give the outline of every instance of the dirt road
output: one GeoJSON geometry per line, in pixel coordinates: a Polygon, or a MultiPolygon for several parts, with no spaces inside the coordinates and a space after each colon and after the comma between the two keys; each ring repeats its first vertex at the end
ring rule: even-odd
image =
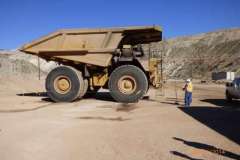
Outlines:
{"type": "MultiPolygon", "coordinates": [[[[73,103],[51,103],[45,93],[31,93],[31,88],[27,90],[15,89],[17,90],[2,89],[0,95],[0,160],[7,160],[71,160],[87,159],[91,160],[95,159],[100,160],[148,160],[189,159],[193,160],[200,159],[240,159],[240,102],[236,101],[231,104],[225,102],[224,97],[224,87],[220,85],[203,85],[199,84],[195,86],[193,107],[189,108],[181,108],[183,94],[178,86],[177,93],[178,99],[176,99],[175,89],[170,85],[166,88],[164,96],[155,97],[155,91],[151,91],[151,95],[149,100],[143,100],[136,104],[132,104],[126,105],[114,102],[107,92],[98,93],[95,97],[88,96],[84,99],[73,103]],[[176,100],[180,105],[175,104],[176,100]]],[[[35,87],[32,92],[40,92],[42,87],[35,87]]]]}

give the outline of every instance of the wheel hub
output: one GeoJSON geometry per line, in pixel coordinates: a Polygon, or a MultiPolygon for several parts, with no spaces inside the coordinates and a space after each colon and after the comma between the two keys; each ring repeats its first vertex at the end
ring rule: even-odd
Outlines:
{"type": "Polygon", "coordinates": [[[118,82],[118,87],[120,91],[121,92],[125,94],[132,94],[136,89],[136,83],[135,79],[131,76],[124,76],[120,78],[118,82]]]}
{"type": "Polygon", "coordinates": [[[71,83],[69,78],[65,76],[61,76],[57,77],[54,81],[54,88],[58,93],[63,94],[68,93],[71,88],[71,83]]]}

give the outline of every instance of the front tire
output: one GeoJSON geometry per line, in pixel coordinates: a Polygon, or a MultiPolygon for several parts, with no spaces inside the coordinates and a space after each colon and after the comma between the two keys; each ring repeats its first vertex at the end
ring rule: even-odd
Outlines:
{"type": "Polygon", "coordinates": [[[124,66],[117,67],[111,74],[109,79],[109,83],[108,83],[111,96],[117,101],[119,102],[126,103],[131,103],[138,102],[146,93],[148,89],[148,81],[144,72],[139,68],[135,66],[131,65],[122,65],[124,66]]]}

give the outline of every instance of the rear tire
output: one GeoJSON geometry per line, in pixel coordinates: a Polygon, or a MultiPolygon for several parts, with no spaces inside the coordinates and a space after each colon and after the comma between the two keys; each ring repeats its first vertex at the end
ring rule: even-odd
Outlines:
{"type": "Polygon", "coordinates": [[[136,102],[143,97],[146,93],[148,89],[148,81],[144,72],[139,68],[135,66],[131,65],[124,65],[115,69],[111,74],[109,79],[109,83],[108,83],[111,96],[117,101],[119,102],[128,103],[132,103],[136,102]]]}
{"type": "Polygon", "coordinates": [[[83,92],[80,93],[79,98],[82,98],[87,92],[89,85],[88,80],[86,79],[83,80],[84,86],[83,92]]]}
{"type": "Polygon", "coordinates": [[[75,100],[76,98],[81,97],[84,89],[84,82],[82,77],[81,72],[71,67],[67,66],[61,66],[52,70],[47,76],[45,85],[48,96],[54,101],[57,102],[71,102],[75,100]]]}

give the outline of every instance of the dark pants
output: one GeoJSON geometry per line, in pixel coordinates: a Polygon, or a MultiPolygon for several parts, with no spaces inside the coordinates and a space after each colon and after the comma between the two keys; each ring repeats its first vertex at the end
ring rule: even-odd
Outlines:
{"type": "Polygon", "coordinates": [[[192,92],[187,92],[186,90],[185,95],[185,107],[190,107],[190,106],[192,102],[192,92]]]}

